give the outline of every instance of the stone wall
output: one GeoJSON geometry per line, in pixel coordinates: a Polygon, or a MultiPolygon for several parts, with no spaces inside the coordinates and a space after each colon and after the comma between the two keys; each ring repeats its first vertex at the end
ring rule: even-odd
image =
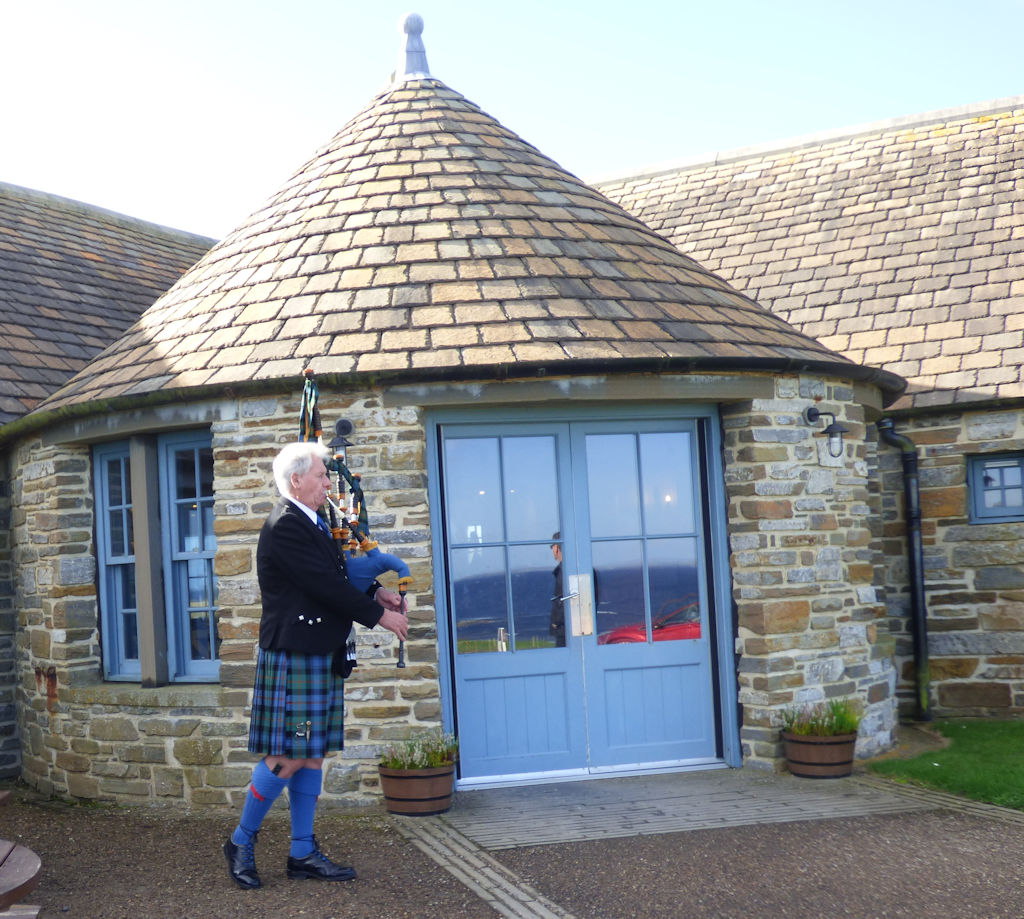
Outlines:
{"type": "MultiPolygon", "coordinates": [[[[25,440],[17,446],[12,505],[14,589],[17,614],[18,703],[25,779],[43,791],[85,799],[209,807],[239,805],[255,758],[246,751],[249,700],[254,671],[260,607],[254,559],[258,532],[276,497],[270,466],[278,448],[296,437],[298,392],[218,402],[213,424],[217,597],[222,666],[220,683],[148,687],[102,680],[93,538],[90,448],[25,440]]],[[[775,396],[723,408],[725,463],[743,747],[746,761],[766,768],[779,765],[781,711],[789,704],[846,696],[862,698],[868,708],[859,749],[862,755],[880,751],[893,741],[895,676],[883,607],[876,596],[878,494],[872,485],[876,448],[858,394],[841,382],[793,376],[775,380],[775,396]],[[850,429],[843,457],[834,460],[800,414],[811,403],[835,412],[850,429]]],[[[358,630],[360,664],[347,684],[346,750],[328,760],[323,797],[328,807],[376,802],[376,757],[382,744],[441,720],[423,417],[416,407],[385,407],[375,393],[337,394],[324,387],[319,405],[328,435],[340,416],[353,422],[348,466],[362,475],[374,537],[410,564],[414,580],[409,596],[412,627],[405,669],[396,669],[394,636],[381,630],[358,630]]]]}
{"type": "Polygon", "coordinates": [[[14,589],[11,559],[11,518],[10,485],[7,455],[0,453],[0,779],[18,776],[21,766],[15,699],[17,679],[15,653],[15,636],[14,589]]]}
{"type": "MultiPolygon", "coordinates": [[[[324,799],[345,794],[345,801],[371,801],[377,784],[376,759],[382,745],[408,735],[413,728],[437,725],[441,718],[426,481],[425,435],[419,410],[411,408],[383,408],[375,395],[344,398],[323,388],[320,403],[325,442],[331,439],[335,420],[347,417],[355,426],[346,455],[348,469],[362,477],[372,534],[383,550],[397,555],[409,564],[413,580],[407,598],[411,626],[404,669],[396,669],[396,639],[389,631],[357,629],[359,664],[346,684],[346,749],[326,762],[324,799]]],[[[214,427],[216,490],[215,521],[218,545],[215,573],[218,581],[221,643],[221,682],[224,689],[247,693],[253,681],[260,609],[255,559],[258,532],[277,497],[270,465],[278,449],[297,435],[297,408],[294,394],[281,399],[255,399],[241,403],[238,421],[214,427]]],[[[246,709],[245,732],[225,742],[224,759],[240,789],[244,789],[253,757],[245,751],[249,721],[246,709]]],[[[396,587],[397,578],[391,572],[380,577],[385,586],[396,587]]]]}
{"type": "Polygon", "coordinates": [[[866,705],[857,754],[871,755],[892,746],[896,718],[891,646],[877,589],[878,542],[872,526],[879,513],[879,496],[871,486],[877,447],[865,424],[865,408],[854,400],[854,389],[841,382],[804,377],[777,379],[775,400],[755,400],[723,409],[730,545],[739,660],[739,701],[742,707],[741,739],[745,763],[770,768],[779,766],[781,713],[789,706],[843,697],[857,697],[866,705]],[[834,413],[848,429],[843,456],[831,458],[824,440],[802,421],[803,409],[811,404],[834,413]]]}
{"type": "MultiPolygon", "coordinates": [[[[214,423],[216,560],[222,664],[220,684],[177,684],[154,688],[102,680],[94,552],[90,449],[86,446],[45,446],[37,438],[17,445],[13,495],[14,606],[17,612],[17,691],[24,780],[46,793],[126,803],[180,803],[206,807],[240,802],[255,758],[246,751],[248,712],[260,608],[254,558],[258,531],[276,497],[270,465],[280,446],[296,437],[298,393],[242,401],[218,414],[224,420],[214,423]]],[[[323,799],[330,805],[374,802],[375,760],[380,744],[440,719],[425,477],[424,436],[417,411],[383,409],[372,395],[344,402],[323,398],[320,409],[329,428],[342,413],[356,426],[348,456],[351,470],[362,473],[373,533],[385,549],[409,561],[414,580],[408,597],[412,624],[405,669],[396,669],[393,635],[359,628],[359,665],[347,684],[346,751],[329,760],[323,799]]]]}
{"type": "MultiPolygon", "coordinates": [[[[1024,450],[1024,409],[933,414],[898,419],[895,432],[909,437],[918,448],[924,555],[924,574],[928,621],[932,713],[938,715],[1018,715],[1024,712],[1024,522],[970,524],[966,461],[969,455],[1024,450]]],[[[900,676],[898,691],[901,710],[913,715],[914,673],[903,502],[903,480],[899,450],[882,445],[879,450],[884,498],[885,565],[890,630],[895,637],[900,676]]]]}

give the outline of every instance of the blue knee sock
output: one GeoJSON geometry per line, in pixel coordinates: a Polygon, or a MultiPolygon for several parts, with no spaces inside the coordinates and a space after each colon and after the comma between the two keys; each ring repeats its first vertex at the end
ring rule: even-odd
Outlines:
{"type": "Polygon", "coordinates": [[[306,767],[293,774],[288,784],[291,824],[291,839],[290,856],[301,859],[314,851],[313,826],[318,797],[322,788],[322,770],[306,767]]]}
{"type": "Polygon", "coordinates": [[[236,845],[247,845],[261,825],[266,815],[289,781],[279,777],[270,770],[265,761],[260,761],[253,770],[250,787],[244,804],[238,827],[233,831],[232,840],[236,845]]]}

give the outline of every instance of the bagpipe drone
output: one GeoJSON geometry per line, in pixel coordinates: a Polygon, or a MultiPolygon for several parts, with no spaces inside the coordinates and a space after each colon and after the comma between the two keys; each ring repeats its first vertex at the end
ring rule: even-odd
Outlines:
{"type": "MultiPolygon", "coordinates": [[[[367,590],[381,573],[392,571],[398,575],[398,592],[402,599],[402,610],[404,614],[407,588],[412,581],[409,566],[395,555],[382,552],[370,535],[366,502],[359,475],[351,472],[346,465],[344,448],[352,444],[346,438],[353,430],[352,422],[342,418],[335,425],[336,437],[325,445],[333,454],[326,464],[328,473],[334,476],[337,491],[327,496],[327,522],[339,553],[343,554],[350,581],[361,590],[367,590]],[[347,484],[348,494],[343,493],[342,480],[347,484]]],[[[303,372],[304,381],[300,417],[299,440],[322,442],[322,428],[318,406],[319,391],[314,372],[308,369],[303,372]]],[[[406,667],[404,643],[399,641],[397,668],[406,667]]],[[[354,642],[350,638],[347,656],[350,667],[355,666],[354,642]]]]}

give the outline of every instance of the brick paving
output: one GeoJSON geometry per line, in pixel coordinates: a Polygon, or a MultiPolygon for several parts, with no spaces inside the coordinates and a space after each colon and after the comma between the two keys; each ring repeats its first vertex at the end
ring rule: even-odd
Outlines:
{"type": "Polygon", "coordinates": [[[450,812],[431,818],[392,818],[398,833],[473,890],[502,916],[524,919],[573,919],[571,914],[529,885],[488,853],[518,848],[575,843],[775,823],[950,811],[1024,827],[1024,813],[992,806],[925,789],[904,786],[860,772],[847,779],[814,781],[749,769],[717,770],[492,789],[460,791],[450,812]]]}

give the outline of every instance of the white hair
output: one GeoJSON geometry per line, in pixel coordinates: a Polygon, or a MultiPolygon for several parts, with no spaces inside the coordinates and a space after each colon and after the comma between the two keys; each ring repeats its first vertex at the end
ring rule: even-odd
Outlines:
{"type": "Polygon", "coordinates": [[[326,447],[316,441],[298,441],[287,444],[276,456],[272,465],[274,477],[280,496],[291,497],[291,478],[292,474],[304,475],[311,468],[314,458],[319,458],[326,464],[332,455],[326,447]]]}

